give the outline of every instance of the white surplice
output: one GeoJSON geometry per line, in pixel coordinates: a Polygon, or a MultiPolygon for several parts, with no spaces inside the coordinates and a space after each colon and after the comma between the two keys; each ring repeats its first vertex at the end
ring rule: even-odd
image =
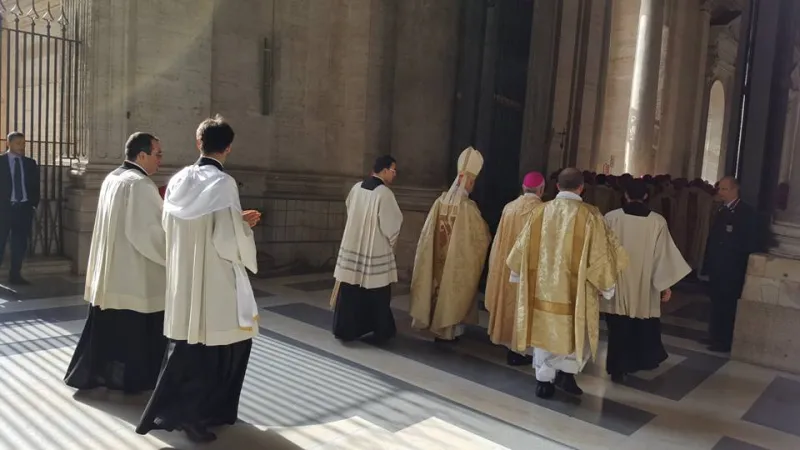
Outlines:
{"type": "Polygon", "coordinates": [[[144,313],[156,313],[164,310],[165,280],[165,235],[161,224],[162,200],[154,183],[148,176],[138,170],[120,168],[108,175],[101,186],[88,261],[84,300],[102,309],[128,310],[144,313]]]}
{"type": "Polygon", "coordinates": [[[257,273],[257,254],[252,230],[243,219],[236,180],[213,165],[192,165],[183,169],[170,180],[165,195],[163,225],[166,232],[167,256],[167,284],[165,318],[165,334],[168,338],[211,346],[226,345],[250,339],[258,334],[258,310],[246,269],[257,273]]]}
{"type": "Polygon", "coordinates": [[[659,213],[651,212],[647,217],[626,214],[622,208],[608,213],[605,217],[606,222],[619,238],[630,259],[630,263],[619,277],[617,293],[614,297],[601,302],[601,312],[641,319],[658,318],[661,314],[661,293],[674,285],[691,272],[691,268],[684,259],[672,238],[666,220],[659,213]]]}
{"type": "Polygon", "coordinates": [[[339,281],[367,289],[374,289],[386,286],[398,280],[394,250],[401,228],[403,216],[392,191],[385,185],[381,184],[370,190],[362,187],[363,181],[354,185],[346,200],[347,220],[334,272],[334,278],[339,281]]]}

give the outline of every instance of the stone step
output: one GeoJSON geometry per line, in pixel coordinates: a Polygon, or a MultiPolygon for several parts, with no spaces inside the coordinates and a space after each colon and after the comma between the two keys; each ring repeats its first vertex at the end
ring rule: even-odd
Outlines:
{"type": "MultiPolygon", "coordinates": [[[[33,277],[45,275],[68,275],[71,271],[72,262],[68,259],[63,257],[35,257],[25,260],[23,267],[23,276],[33,277]]],[[[7,261],[4,266],[8,264],[7,261]]]]}
{"type": "Polygon", "coordinates": [[[431,417],[395,433],[394,437],[399,439],[408,449],[441,450],[448,449],[471,450],[508,450],[507,447],[494,443],[482,437],[435,417],[431,417]]]}
{"type": "Polygon", "coordinates": [[[290,441],[299,447],[305,449],[319,449],[323,446],[339,442],[352,436],[367,432],[378,430],[388,431],[358,416],[355,416],[350,418],[336,421],[305,426],[289,427],[270,427],[271,431],[275,432],[285,439],[290,441]]]}

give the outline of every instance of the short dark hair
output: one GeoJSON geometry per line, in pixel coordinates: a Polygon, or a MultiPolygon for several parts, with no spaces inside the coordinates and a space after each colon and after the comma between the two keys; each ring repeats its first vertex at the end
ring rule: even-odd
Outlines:
{"type": "Polygon", "coordinates": [[[144,153],[150,155],[152,151],[152,143],[159,140],[155,136],[149,133],[141,132],[135,132],[127,139],[125,146],[125,159],[129,161],[135,161],[140,153],[144,153]]]}
{"type": "Polygon", "coordinates": [[[566,190],[571,191],[577,189],[584,184],[583,175],[578,169],[574,168],[567,168],[562,170],[558,177],[558,186],[560,190],[566,190]]]}
{"type": "Polygon", "coordinates": [[[598,185],[605,185],[607,182],[607,176],[604,174],[598,174],[595,178],[595,183],[598,185]]]}
{"type": "Polygon", "coordinates": [[[643,201],[646,197],[648,193],[647,185],[644,180],[638,179],[634,179],[628,181],[625,185],[625,193],[630,200],[637,201],[643,201]]]}
{"type": "Polygon", "coordinates": [[[230,146],[234,139],[235,134],[232,128],[222,116],[218,115],[203,121],[198,127],[195,138],[201,142],[200,150],[204,154],[211,154],[222,153],[230,146]]]}
{"type": "Polygon", "coordinates": [[[384,155],[376,158],[373,165],[373,172],[377,174],[378,173],[385,169],[390,169],[392,164],[396,164],[396,160],[392,156],[388,155],[384,155]]]}
{"type": "Polygon", "coordinates": [[[13,140],[19,138],[23,138],[25,137],[24,133],[17,131],[12,131],[14,132],[10,132],[7,136],[6,142],[9,143],[13,140]]]}

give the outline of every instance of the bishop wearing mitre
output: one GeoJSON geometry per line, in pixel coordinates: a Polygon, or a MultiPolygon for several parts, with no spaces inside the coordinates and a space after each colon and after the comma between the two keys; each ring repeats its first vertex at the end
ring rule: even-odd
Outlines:
{"type": "Polygon", "coordinates": [[[475,298],[491,238],[487,224],[483,219],[476,203],[468,197],[474,187],[475,180],[483,167],[483,158],[477,150],[470,147],[461,153],[457,164],[458,173],[449,190],[441,195],[433,204],[426,219],[417,246],[411,284],[410,311],[413,328],[430,331],[438,342],[456,340],[463,331],[463,324],[477,323],[477,306],[475,298]]]}
{"type": "Polygon", "coordinates": [[[146,407],[136,431],[141,434],[157,429],[168,430],[183,430],[193,442],[208,442],[217,438],[210,428],[236,423],[239,400],[253,340],[258,333],[258,316],[257,307],[247,271],[257,272],[256,246],[251,228],[259,221],[259,212],[242,210],[236,181],[225,172],[224,164],[231,151],[234,132],[229,124],[218,116],[201,122],[196,134],[197,143],[202,155],[198,162],[181,170],[170,180],[166,191],[162,222],[166,235],[166,302],[164,332],[169,341],[167,353],[156,387],[146,407]]]}
{"type": "Polygon", "coordinates": [[[598,297],[611,298],[614,293],[617,277],[627,264],[627,257],[618,240],[606,225],[598,209],[582,201],[583,176],[576,168],[563,169],[558,178],[558,193],[555,199],[532,211],[507,259],[512,281],[518,284],[512,348],[519,353],[534,348],[533,363],[538,381],[536,395],[541,398],[551,398],[557,387],[572,395],[579,395],[583,393],[576,383],[575,376],[596,353],[598,344],[600,303],[598,297]]]}
{"type": "MultiPolygon", "coordinates": [[[[530,172],[523,178],[522,189],[523,193],[515,200],[505,206],[491,248],[485,296],[485,306],[489,313],[488,333],[491,341],[495,344],[511,348],[514,326],[516,302],[516,285],[509,282],[510,272],[506,260],[524,224],[534,208],[542,204],[541,198],[545,190],[545,179],[539,172],[530,172]]],[[[507,364],[514,366],[532,364],[532,357],[509,350],[507,354],[507,364]]]]}
{"type": "Polygon", "coordinates": [[[161,225],[162,201],[150,176],[159,170],[162,152],[159,140],[151,134],[138,132],[130,136],[125,145],[125,159],[121,166],[107,175],[101,186],[88,261],[84,298],[89,304],[88,317],[65,377],[66,384],[77,389],[89,389],[100,387],[132,393],[154,389],[167,343],[163,335],[165,278],[165,235],[161,225]]]}
{"type": "Polygon", "coordinates": [[[606,369],[615,382],[623,382],[625,375],[642,370],[653,370],[668,357],[661,340],[661,328],[660,323],[661,303],[669,300],[672,286],[690,273],[691,269],[673,241],[666,221],[660,214],[652,212],[646,204],[648,190],[644,181],[637,179],[627,183],[625,189],[626,204],[622,208],[609,212],[605,217],[610,228],[620,240],[628,255],[630,263],[628,267],[620,273],[614,298],[601,301],[601,309],[605,314],[608,331],[608,342],[606,369]]]}

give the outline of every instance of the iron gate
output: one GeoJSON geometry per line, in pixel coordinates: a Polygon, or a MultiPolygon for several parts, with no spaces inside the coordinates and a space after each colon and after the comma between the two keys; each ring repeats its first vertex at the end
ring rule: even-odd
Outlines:
{"type": "Polygon", "coordinates": [[[41,182],[41,199],[34,222],[30,245],[30,253],[49,257],[63,254],[64,185],[71,165],[81,157],[77,144],[78,129],[79,87],[78,79],[80,51],[78,10],[83,7],[81,1],[0,0],[0,19],[2,26],[0,37],[0,134],[5,152],[5,138],[10,131],[23,132],[27,140],[26,153],[39,163],[41,182]]]}

